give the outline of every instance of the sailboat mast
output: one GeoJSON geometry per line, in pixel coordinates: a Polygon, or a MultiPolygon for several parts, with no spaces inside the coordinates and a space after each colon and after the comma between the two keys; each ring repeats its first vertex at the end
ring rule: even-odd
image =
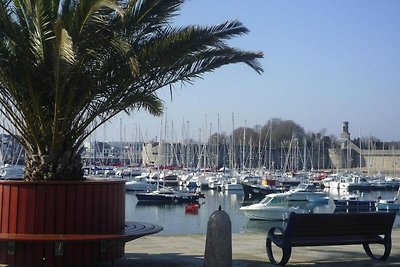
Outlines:
{"type": "Polygon", "coordinates": [[[233,169],[236,165],[235,158],[235,152],[236,154],[235,147],[234,130],[235,129],[234,126],[234,113],[232,113],[232,146],[231,151],[232,149],[231,158],[231,171],[233,171],[233,169]]]}
{"type": "Polygon", "coordinates": [[[306,149],[307,145],[306,139],[304,136],[304,149],[303,154],[304,152],[303,158],[304,156],[303,160],[304,160],[303,166],[303,170],[306,171],[307,165],[306,167],[307,163],[306,155],[307,153],[306,149]]]}
{"type": "Polygon", "coordinates": [[[169,156],[167,138],[168,137],[167,126],[168,121],[167,118],[167,108],[165,108],[165,115],[164,132],[164,140],[165,138],[164,147],[165,145],[164,154],[164,171],[168,161],[169,156]]]}
{"type": "Polygon", "coordinates": [[[245,123],[243,131],[243,140],[242,155],[242,171],[244,171],[245,167],[245,150],[246,140],[245,142],[246,138],[246,121],[245,119],[245,123]]]}
{"type": "Polygon", "coordinates": [[[178,162],[177,158],[176,157],[176,150],[174,144],[175,140],[174,139],[174,127],[173,120],[171,120],[171,129],[170,136],[171,148],[171,152],[170,150],[171,156],[169,162],[169,166],[173,166],[174,164],[174,162],[178,162]]]}
{"type": "MultiPolygon", "coordinates": [[[[162,144],[162,140],[163,122],[163,118],[161,115],[160,126],[160,135],[158,149],[157,158],[156,162],[157,162],[158,175],[157,180],[157,190],[159,190],[160,170],[161,158],[160,158],[162,151],[163,153],[162,144]]],[[[165,154],[165,151],[164,152],[165,154]]],[[[165,158],[165,155],[164,156],[165,158]]]]}
{"type": "Polygon", "coordinates": [[[220,127],[220,123],[219,112],[217,115],[217,130],[216,147],[216,162],[215,164],[217,170],[219,167],[219,143],[220,127]]]}
{"type": "Polygon", "coordinates": [[[252,152],[253,154],[252,149],[252,136],[250,136],[249,143],[249,166],[248,166],[250,173],[252,169],[252,152]]]}
{"type": "Polygon", "coordinates": [[[208,128],[207,115],[205,115],[205,127],[203,133],[203,138],[202,136],[203,142],[203,152],[204,150],[203,159],[203,165],[205,171],[207,168],[207,148],[206,139],[206,135],[208,131],[207,126],[208,128]]]}
{"type": "Polygon", "coordinates": [[[359,146],[360,150],[359,157],[359,170],[361,174],[362,171],[362,158],[361,156],[362,152],[361,137],[361,127],[359,127],[359,146]]]}
{"type": "Polygon", "coordinates": [[[272,119],[270,119],[270,123],[269,136],[269,156],[268,154],[269,162],[269,167],[268,165],[270,172],[272,168],[271,169],[272,161],[272,119]]]}
{"type": "Polygon", "coordinates": [[[261,134],[262,132],[260,128],[260,130],[259,136],[258,151],[258,169],[261,170],[261,140],[262,136],[261,134]]]}

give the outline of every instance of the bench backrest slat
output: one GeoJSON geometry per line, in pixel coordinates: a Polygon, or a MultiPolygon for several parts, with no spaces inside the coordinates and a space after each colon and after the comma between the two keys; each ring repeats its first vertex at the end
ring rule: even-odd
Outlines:
{"type": "Polygon", "coordinates": [[[396,214],[394,213],[367,212],[365,213],[345,213],[323,214],[291,214],[285,231],[285,237],[290,239],[298,237],[323,237],[346,236],[354,236],[379,235],[390,234],[391,232],[396,214]]]}

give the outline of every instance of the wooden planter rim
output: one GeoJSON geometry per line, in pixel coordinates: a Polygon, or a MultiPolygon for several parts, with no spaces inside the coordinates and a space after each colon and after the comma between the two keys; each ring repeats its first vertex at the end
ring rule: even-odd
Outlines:
{"type": "Polygon", "coordinates": [[[34,181],[12,180],[0,180],[0,184],[13,185],[34,184],[38,185],[42,184],[57,185],[61,185],[65,184],[72,185],[78,185],[83,183],[86,184],[95,184],[97,185],[114,183],[116,184],[120,183],[124,183],[127,181],[123,179],[100,178],[99,179],[93,178],[87,178],[87,179],[79,181],[65,181],[61,180],[53,181],[34,181]]]}

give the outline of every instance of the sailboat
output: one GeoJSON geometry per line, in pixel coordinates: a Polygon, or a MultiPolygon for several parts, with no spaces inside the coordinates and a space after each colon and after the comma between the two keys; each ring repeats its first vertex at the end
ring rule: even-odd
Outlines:
{"type": "MultiPolygon", "coordinates": [[[[205,197],[200,193],[196,193],[187,191],[181,191],[175,190],[166,186],[166,180],[165,178],[169,175],[162,172],[157,178],[157,188],[155,191],[147,192],[138,192],[135,194],[140,204],[141,203],[161,203],[165,204],[184,203],[197,203],[200,197],[205,197]],[[163,186],[160,185],[160,178],[162,178],[163,186]]],[[[162,149],[162,138],[163,120],[161,117],[160,145],[158,149],[162,149]]],[[[167,146],[165,146],[163,158],[165,167],[167,161],[166,159],[167,153],[167,146]]],[[[178,175],[173,175],[175,182],[175,176],[178,180],[178,175]]],[[[159,150],[158,157],[162,154],[159,150]]],[[[159,163],[162,161],[158,158],[157,161],[159,163]]],[[[165,121],[165,125],[168,123],[165,121]]],[[[165,127],[165,133],[167,132],[165,127]]],[[[159,171],[156,173],[160,173],[160,169],[159,171]]]]}

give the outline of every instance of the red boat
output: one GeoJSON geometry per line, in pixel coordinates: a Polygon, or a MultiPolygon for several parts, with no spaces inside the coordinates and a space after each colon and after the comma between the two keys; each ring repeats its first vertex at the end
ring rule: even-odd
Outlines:
{"type": "Polygon", "coordinates": [[[200,206],[199,204],[194,203],[190,203],[185,206],[185,213],[196,214],[198,214],[198,210],[200,206]]]}

